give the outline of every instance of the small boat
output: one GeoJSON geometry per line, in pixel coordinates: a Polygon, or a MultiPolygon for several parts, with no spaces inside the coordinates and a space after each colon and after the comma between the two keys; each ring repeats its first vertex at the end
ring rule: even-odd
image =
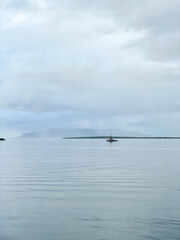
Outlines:
{"type": "Polygon", "coordinates": [[[118,140],[112,138],[112,137],[113,136],[109,137],[110,138],[105,141],[109,142],[117,142],[118,140]]]}
{"type": "Polygon", "coordinates": [[[5,141],[5,139],[4,138],[0,138],[0,141],[5,141]]]}

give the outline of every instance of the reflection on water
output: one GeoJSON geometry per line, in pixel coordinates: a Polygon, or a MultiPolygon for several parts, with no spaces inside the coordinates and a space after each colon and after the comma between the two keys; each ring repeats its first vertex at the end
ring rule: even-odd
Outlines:
{"type": "Polygon", "coordinates": [[[179,207],[180,197],[180,140],[120,140],[116,143],[110,144],[103,140],[87,140],[35,139],[15,139],[0,143],[0,240],[71,240],[120,240],[144,240],[148,239],[159,240],[180,239],[180,211],[179,207]]]}

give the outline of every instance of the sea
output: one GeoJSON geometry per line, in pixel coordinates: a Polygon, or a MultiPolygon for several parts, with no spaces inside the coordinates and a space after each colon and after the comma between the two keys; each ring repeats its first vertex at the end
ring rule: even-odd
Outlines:
{"type": "Polygon", "coordinates": [[[103,139],[85,140],[45,139],[29,139],[13,138],[0,143],[0,240],[176,240],[180,240],[180,140],[125,139],[112,143],[107,142],[103,139]]]}

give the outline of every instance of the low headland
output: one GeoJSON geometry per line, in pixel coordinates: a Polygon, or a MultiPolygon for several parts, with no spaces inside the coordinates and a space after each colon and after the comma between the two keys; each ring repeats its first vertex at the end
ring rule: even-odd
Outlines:
{"type": "MultiPolygon", "coordinates": [[[[131,136],[133,137],[129,136],[111,136],[114,139],[180,139],[180,137],[135,137],[131,136]]],[[[110,137],[110,136],[93,136],[89,137],[65,137],[62,139],[106,139],[110,137]]]]}
{"type": "Polygon", "coordinates": [[[20,136],[20,138],[67,138],[71,137],[82,138],[88,137],[93,138],[102,138],[103,135],[105,139],[106,138],[112,135],[115,136],[129,136],[140,137],[145,136],[142,134],[137,132],[121,130],[119,129],[49,129],[47,130],[39,131],[35,132],[31,132],[25,133],[20,136]]]}
{"type": "Polygon", "coordinates": [[[44,130],[35,132],[31,132],[25,133],[20,136],[20,138],[51,138],[72,139],[107,139],[111,136],[114,139],[180,139],[180,136],[147,136],[141,133],[137,132],[130,131],[118,129],[47,129],[49,130],[44,130]]]}

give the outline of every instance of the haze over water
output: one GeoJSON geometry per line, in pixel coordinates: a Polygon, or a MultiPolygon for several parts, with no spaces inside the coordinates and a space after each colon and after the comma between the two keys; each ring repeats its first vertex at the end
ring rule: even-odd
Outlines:
{"type": "Polygon", "coordinates": [[[7,240],[114,240],[167,240],[180,239],[180,140],[120,140],[116,143],[109,144],[104,140],[72,140],[50,139],[13,139],[0,143],[0,240],[7,240]]]}

